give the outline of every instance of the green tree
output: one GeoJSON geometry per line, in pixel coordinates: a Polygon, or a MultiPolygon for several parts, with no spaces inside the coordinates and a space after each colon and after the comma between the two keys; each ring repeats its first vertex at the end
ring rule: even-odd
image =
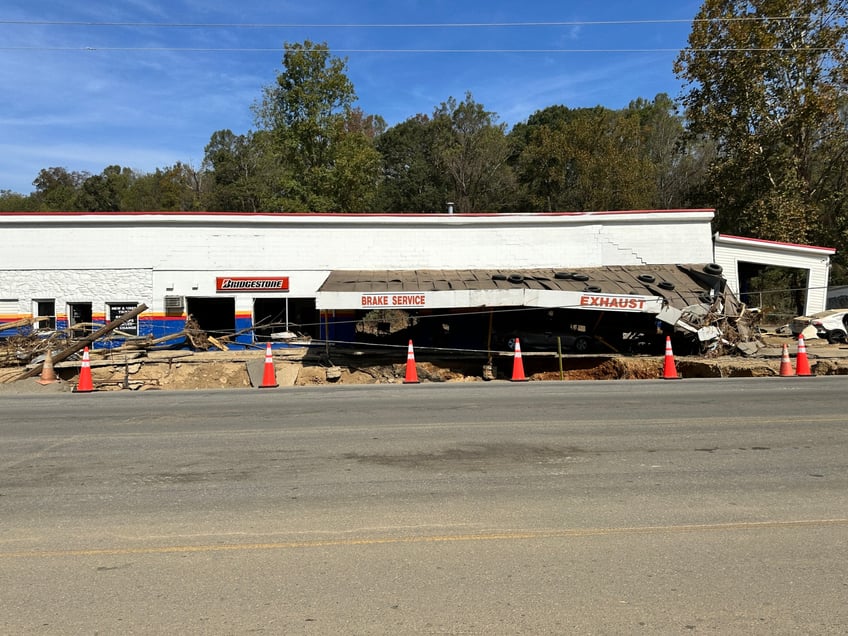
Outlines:
{"type": "Polygon", "coordinates": [[[506,136],[506,125],[497,123],[497,116],[473,100],[471,93],[467,93],[462,103],[451,97],[434,111],[432,125],[435,131],[435,157],[437,164],[449,177],[452,188],[451,196],[458,212],[502,211],[509,206],[514,194],[514,180],[512,171],[507,162],[510,155],[510,145],[506,136]]]}
{"type": "Polygon", "coordinates": [[[705,0],[694,22],[687,46],[675,63],[675,73],[689,84],[683,101],[690,134],[713,140],[718,154],[708,170],[708,191],[715,202],[719,230],[769,239],[805,243],[817,237],[843,244],[846,227],[844,194],[834,190],[845,185],[847,139],[845,113],[848,66],[845,49],[847,8],[842,0],[705,0]]]}
{"type": "Polygon", "coordinates": [[[638,111],[615,111],[601,107],[576,109],[555,106],[534,114],[525,125],[516,126],[512,135],[517,154],[515,165],[523,195],[531,210],[538,211],[631,209],[651,207],[655,200],[656,184],[656,170],[644,148],[642,127],[638,111]]]}
{"type": "Polygon", "coordinates": [[[427,115],[420,114],[406,120],[387,130],[377,141],[376,147],[381,156],[381,178],[373,208],[378,211],[393,212],[428,213],[443,211],[447,202],[453,197],[453,191],[444,171],[438,167],[436,156],[436,127],[427,115]]]}
{"type": "Polygon", "coordinates": [[[366,115],[360,108],[352,107],[346,111],[343,123],[343,130],[334,147],[332,166],[329,172],[327,185],[330,190],[330,196],[335,203],[335,210],[341,212],[366,212],[372,209],[380,177],[380,155],[375,146],[376,142],[386,129],[385,121],[380,116],[366,115]]]}
{"type": "Polygon", "coordinates": [[[36,189],[33,196],[40,211],[77,211],[82,209],[80,205],[80,189],[82,184],[90,175],[84,172],[72,172],[63,167],[51,167],[40,171],[33,183],[36,189]]]}
{"type": "Polygon", "coordinates": [[[259,129],[270,133],[270,143],[267,149],[275,166],[273,184],[267,204],[271,209],[298,211],[354,211],[357,207],[366,205],[378,178],[379,156],[365,127],[359,126],[366,118],[352,106],[357,99],[353,86],[346,74],[346,61],[332,56],[326,44],[316,44],[308,40],[301,44],[284,44],[283,71],[277,77],[276,83],[264,89],[262,100],[253,107],[259,129]]]}
{"type": "Polygon", "coordinates": [[[80,186],[78,197],[79,207],[87,211],[120,211],[126,209],[124,206],[128,191],[135,175],[130,168],[122,168],[116,164],[105,168],[101,174],[90,176],[84,180],[80,186]]]}
{"type": "Polygon", "coordinates": [[[654,187],[650,206],[655,209],[666,209],[686,206],[688,193],[691,188],[692,165],[695,154],[687,151],[682,144],[685,130],[682,119],[677,113],[676,103],[665,93],[656,95],[653,100],[638,98],[630,103],[624,113],[626,117],[635,118],[639,124],[641,142],[640,147],[642,157],[650,167],[654,187]]]}
{"type": "Polygon", "coordinates": [[[228,129],[215,131],[205,149],[204,168],[210,182],[205,192],[203,200],[206,208],[215,211],[257,212],[261,209],[263,194],[268,198],[269,186],[268,181],[272,176],[267,168],[268,154],[263,151],[262,134],[250,133],[243,135],[236,135],[228,129]]]}
{"type": "Polygon", "coordinates": [[[159,203],[158,209],[165,211],[195,211],[201,208],[202,184],[202,173],[191,166],[182,162],[178,162],[172,166],[157,170],[153,173],[158,185],[159,203]]]}
{"type": "Polygon", "coordinates": [[[21,211],[35,211],[37,208],[37,203],[33,197],[17,193],[10,190],[0,190],[0,211],[4,212],[21,211]]]}

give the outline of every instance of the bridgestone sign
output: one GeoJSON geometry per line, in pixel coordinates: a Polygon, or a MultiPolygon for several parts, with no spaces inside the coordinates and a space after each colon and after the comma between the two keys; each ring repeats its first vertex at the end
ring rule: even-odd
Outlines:
{"type": "Polygon", "coordinates": [[[221,292],[280,292],[289,290],[289,277],[216,277],[216,291],[221,292]]]}

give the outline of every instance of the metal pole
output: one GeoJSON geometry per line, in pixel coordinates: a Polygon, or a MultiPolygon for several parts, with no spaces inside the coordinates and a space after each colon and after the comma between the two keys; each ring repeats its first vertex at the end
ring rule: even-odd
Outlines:
{"type": "Polygon", "coordinates": [[[564,380],[563,363],[562,353],[561,338],[560,336],[557,336],[557,346],[558,360],[560,376],[560,380],[562,381],[564,380]]]}
{"type": "Polygon", "coordinates": [[[492,363],[492,343],[493,321],[493,310],[490,310],[489,318],[488,335],[487,341],[488,359],[488,364],[491,365],[492,363]]]}

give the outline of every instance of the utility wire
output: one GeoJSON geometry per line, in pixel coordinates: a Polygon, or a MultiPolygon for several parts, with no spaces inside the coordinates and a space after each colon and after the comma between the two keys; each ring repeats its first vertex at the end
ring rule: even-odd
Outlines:
{"type": "MultiPolygon", "coordinates": [[[[543,21],[472,23],[221,23],[60,21],[40,20],[0,20],[0,25],[29,26],[160,28],[250,29],[318,28],[339,29],[454,29],[471,28],[619,26],[710,23],[732,23],[804,20],[804,16],[748,16],[704,19],[655,19],[543,21]]],[[[548,49],[512,48],[477,48],[473,49],[437,48],[400,49],[396,48],[334,48],[333,53],[420,54],[539,54],[642,53],[679,53],[680,47],[670,48],[553,48],[548,49]]],[[[0,46],[1,51],[55,51],[59,52],[82,51],[138,52],[279,52],[280,47],[179,47],[51,46],[0,46]]],[[[716,52],[799,52],[793,48],[764,48],[724,47],[688,49],[693,52],[711,53],[716,52]]],[[[828,52],[837,47],[800,49],[806,52],[828,52]]],[[[316,48],[304,51],[325,50],[316,48]]]]}
{"type": "MultiPolygon", "coordinates": [[[[624,48],[602,49],[512,49],[508,48],[494,49],[400,49],[366,48],[333,48],[332,53],[425,54],[501,54],[505,53],[528,54],[560,54],[617,53],[678,53],[682,50],[678,47],[671,48],[624,48]]],[[[35,47],[19,46],[0,46],[1,51],[90,52],[100,51],[119,52],[234,52],[251,53],[280,52],[281,47],[233,47],[229,48],[213,47],[123,47],[101,46],[61,47],[39,46],[35,47]]],[[[690,52],[716,53],[735,52],[762,52],[783,53],[824,52],[836,50],[841,47],[777,48],[750,48],[721,47],[717,48],[686,48],[690,52]]],[[[300,49],[304,51],[317,51],[326,49],[300,49]]]]}
{"type": "Polygon", "coordinates": [[[191,23],[169,22],[133,22],[22,20],[0,20],[0,25],[109,27],[160,28],[204,28],[253,29],[312,28],[364,29],[369,28],[386,29],[395,28],[402,29],[421,28],[425,29],[446,28],[480,28],[535,27],[592,26],[682,24],[728,22],[793,21],[807,19],[803,16],[752,16],[740,17],[689,19],[653,19],[607,20],[543,21],[474,23],[284,23],[191,23]]]}

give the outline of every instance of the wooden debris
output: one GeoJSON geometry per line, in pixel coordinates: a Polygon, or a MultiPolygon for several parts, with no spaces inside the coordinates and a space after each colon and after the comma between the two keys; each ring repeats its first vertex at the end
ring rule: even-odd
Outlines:
{"type": "MultiPolygon", "coordinates": [[[[147,305],[141,304],[131,311],[124,314],[92,333],[77,341],[58,353],[53,355],[53,359],[54,365],[61,362],[90,344],[110,333],[118,327],[126,322],[135,318],[147,309],[147,305]]],[[[15,380],[26,379],[40,374],[44,363],[41,363],[17,377],[15,380]]]]}
{"type": "Polygon", "coordinates": [[[0,330],[4,331],[16,329],[20,329],[22,327],[28,327],[34,324],[49,320],[49,317],[31,317],[11,322],[0,323],[0,330]]]}
{"type": "Polygon", "coordinates": [[[229,347],[227,347],[224,343],[217,339],[211,336],[207,336],[207,338],[210,343],[219,349],[223,351],[229,351],[229,347]]]}

